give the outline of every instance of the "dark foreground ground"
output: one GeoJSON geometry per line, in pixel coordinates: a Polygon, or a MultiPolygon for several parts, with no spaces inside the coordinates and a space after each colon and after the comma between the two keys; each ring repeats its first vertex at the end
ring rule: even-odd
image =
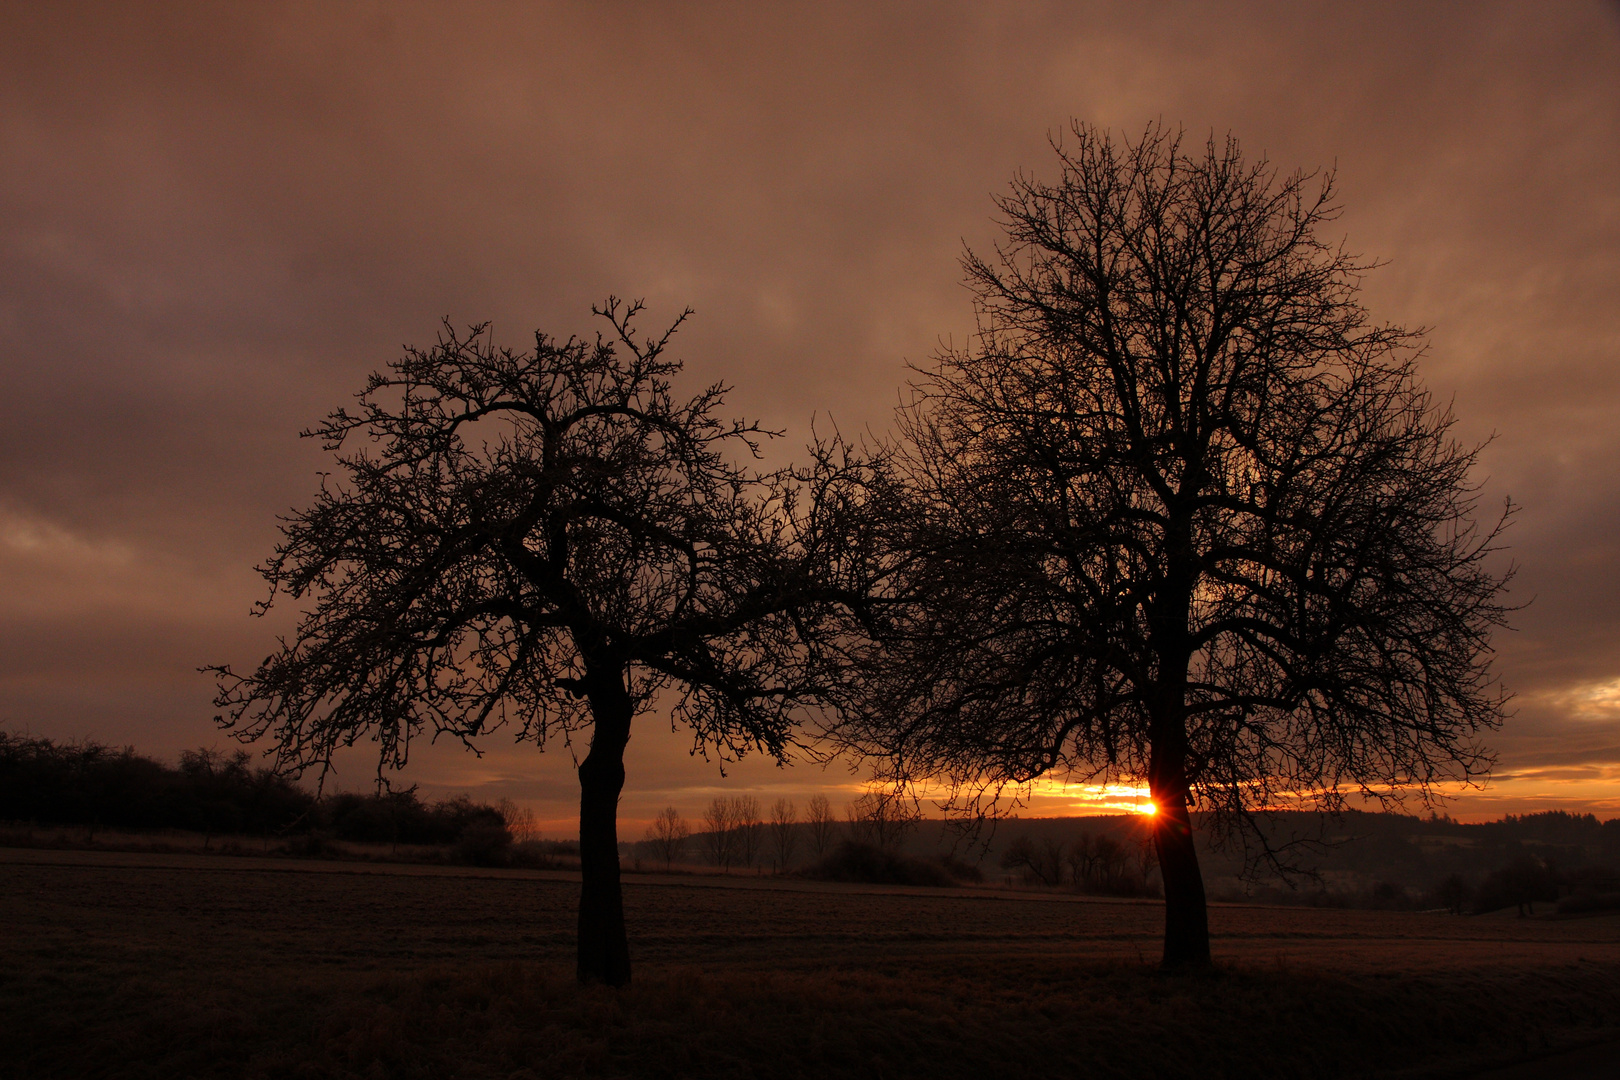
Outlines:
{"type": "Polygon", "coordinates": [[[1170,977],[1153,970],[1161,910],[1154,904],[689,878],[631,878],[626,895],[637,969],[625,991],[575,988],[570,974],[575,884],[560,874],[306,863],[250,858],[0,849],[0,1077],[929,1077],[1063,1076],[1148,1077],[1468,1076],[1585,1045],[1562,1063],[1543,1060],[1514,1075],[1606,1075],[1613,1056],[1592,1046],[1620,1039],[1620,919],[1478,918],[1231,906],[1212,909],[1218,967],[1213,973],[1170,977]]]}

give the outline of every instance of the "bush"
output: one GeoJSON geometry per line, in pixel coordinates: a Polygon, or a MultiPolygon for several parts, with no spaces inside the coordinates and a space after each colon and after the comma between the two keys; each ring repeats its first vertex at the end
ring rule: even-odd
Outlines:
{"type": "Polygon", "coordinates": [[[942,866],[883,851],[876,846],[845,840],[829,855],[805,871],[805,876],[818,880],[913,886],[945,887],[955,883],[942,866]]]}
{"type": "Polygon", "coordinates": [[[0,730],[0,820],[99,828],[196,830],[205,834],[246,831],[261,835],[291,830],[315,804],[315,796],[268,769],[250,769],[251,756],[243,750],[229,756],[207,749],[184,752],[178,769],[136,754],[132,748],[115,748],[94,742],[62,743],[0,730]]]}
{"type": "Polygon", "coordinates": [[[1556,911],[1562,915],[1590,914],[1616,911],[1620,911],[1620,893],[1577,893],[1559,901],[1556,911]]]}
{"type": "Polygon", "coordinates": [[[527,869],[556,870],[560,869],[577,870],[579,866],[579,848],[577,842],[567,841],[523,840],[513,844],[508,855],[508,865],[527,869]]]}
{"type": "Polygon", "coordinates": [[[478,819],[471,822],[464,828],[451,849],[451,859],[457,863],[476,866],[503,866],[508,864],[512,842],[512,837],[504,822],[478,819]]]}
{"type": "Polygon", "coordinates": [[[1558,898],[1558,876],[1556,868],[1548,861],[1526,853],[1488,876],[1480,885],[1475,895],[1475,913],[1484,913],[1516,905],[1520,915],[1534,914],[1534,902],[1556,902],[1558,898]]]}
{"type": "Polygon", "coordinates": [[[313,858],[330,857],[340,853],[334,846],[330,835],[322,830],[311,831],[293,836],[285,845],[283,849],[287,855],[304,858],[313,858]]]}
{"type": "Polygon", "coordinates": [[[940,857],[939,862],[942,869],[953,879],[959,882],[976,884],[984,882],[984,875],[977,865],[968,863],[951,855],[947,854],[940,857]]]}
{"type": "Polygon", "coordinates": [[[1436,885],[1429,895],[1428,902],[1431,906],[1442,907],[1454,914],[1461,915],[1472,895],[1472,891],[1465,880],[1459,874],[1451,874],[1436,885]]]}

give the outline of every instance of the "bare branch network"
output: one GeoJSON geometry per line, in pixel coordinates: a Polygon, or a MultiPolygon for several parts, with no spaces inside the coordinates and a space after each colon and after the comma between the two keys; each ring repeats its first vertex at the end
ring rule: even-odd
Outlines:
{"type": "MultiPolygon", "coordinates": [[[[967,807],[1050,772],[1097,780],[1147,780],[1160,811],[1160,855],[1173,908],[1177,881],[1201,916],[1203,899],[1190,839],[1189,803],[1213,811],[1217,829],[1239,825],[1252,809],[1302,800],[1337,810],[1350,792],[1381,802],[1436,799],[1441,782],[1476,780],[1491,764],[1477,737],[1500,723],[1505,698],[1489,672],[1490,632],[1505,624],[1504,575],[1491,569],[1508,512],[1484,529],[1475,525],[1477,449],[1456,443],[1450,411],[1436,405],[1415,374],[1420,334],[1371,322],[1357,295],[1368,265],[1318,237],[1337,214],[1331,175],[1280,174],[1266,162],[1245,163],[1234,139],[1188,152],[1178,134],[1153,126],[1135,144],[1077,124],[1072,145],[1054,144],[1062,176],[1051,185],[1020,175],[999,203],[1007,239],[990,260],[969,253],[963,262],[979,311],[978,341],[920,370],[891,460],[905,504],[893,514],[894,546],[910,555],[897,574],[886,639],[869,654],[862,711],[845,716],[835,735],[900,783],[948,778],[967,807]]],[[[1207,960],[1207,939],[1192,927],[1186,957],[1207,960]]]]}
{"type": "Polygon", "coordinates": [[[1353,794],[1383,803],[1438,799],[1442,782],[1477,780],[1491,765],[1479,737],[1500,724],[1506,699],[1490,672],[1490,636],[1509,615],[1494,557],[1512,508],[1484,527],[1476,523],[1478,449],[1462,445],[1415,371],[1422,334],[1372,321],[1358,298],[1369,265],[1319,237],[1337,215],[1332,178],[1245,162],[1234,139],[1185,150],[1181,136],[1155,124],[1136,143],[1076,124],[1055,184],[1020,175],[999,203],[1007,240],[991,258],[964,258],[980,321],[976,341],[921,370],[892,442],[855,448],[837,437],[812,443],[807,467],[763,473],[751,467],[769,430],[718,416],[726,387],[676,398],[668,342],[635,334],[639,303],[596,308],[612,333],[562,342],[539,333],[529,353],[494,347],[482,326],[406,354],[313,432],[339,460],[311,507],[284,521],[284,540],[262,572],[277,596],[307,606],[295,636],[248,675],[219,667],[221,722],[245,740],[268,737],[285,769],[329,768],[339,748],[374,739],[382,771],[403,766],[419,734],[476,742],[504,724],[538,744],[591,729],[581,764],[581,976],[619,984],[628,979],[615,821],[631,724],[663,690],[702,753],[790,755],[811,724],[825,752],[850,751],[901,792],[944,781],[968,809],[1044,775],[1148,784],[1166,900],[1166,963],[1207,963],[1208,935],[1190,811],[1202,807],[1221,836],[1240,830],[1255,809],[1304,802],[1335,811],[1353,794]]]}
{"type": "Polygon", "coordinates": [[[371,378],[355,409],[340,409],[309,434],[338,454],[339,478],[324,484],[312,507],[286,520],[284,541],[262,571],[276,595],[311,604],[293,639],[248,676],[221,667],[221,704],[245,741],[268,735],[286,768],[329,767],[335,750],[369,736],[381,746],[380,768],[402,768],[416,734],[449,735],[476,749],[476,738],[509,722],[536,744],[590,725],[588,655],[631,673],[625,691],[637,712],[663,687],[675,687],[674,720],[691,727],[700,746],[731,757],[753,749],[781,757],[794,741],[794,711],[824,690],[830,655],[817,641],[812,587],[827,597],[845,575],[844,552],[830,540],[828,517],[837,513],[830,445],[817,472],[756,474],[740,463],[776,432],[714,415],[728,388],[717,384],[682,402],[669,385],[680,364],[663,358],[673,327],[656,340],[638,339],[631,324],[641,305],[611,301],[597,313],[612,323],[613,338],[555,340],[538,333],[532,353],[495,348],[480,325],[463,336],[448,324],[434,350],[416,350],[371,378]],[[807,505],[801,480],[815,483],[821,498],[807,505]]]}

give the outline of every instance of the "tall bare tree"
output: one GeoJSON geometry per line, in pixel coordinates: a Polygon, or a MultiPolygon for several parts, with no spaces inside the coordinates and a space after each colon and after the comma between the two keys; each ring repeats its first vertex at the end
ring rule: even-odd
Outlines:
{"type": "Polygon", "coordinates": [[[736,835],[733,825],[733,813],[732,799],[721,796],[712,799],[705,813],[703,843],[713,864],[723,870],[729,869],[735,859],[736,835]]]}
{"type": "Polygon", "coordinates": [[[577,969],[581,980],[625,984],[630,968],[620,889],[615,816],[632,722],[668,686],[673,717],[690,728],[699,746],[728,757],[754,749],[782,758],[792,744],[796,710],[830,684],[818,663],[825,590],[848,547],[822,536],[825,500],[811,508],[788,473],[759,474],[745,464],[768,433],[755,424],[718,417],[726,387],[717,384],[686,400],[670,384],[681,365],[664,355],[670,336],[642,339],[631,326],[640,306],[611,299],[597,312],[612,328],[605,338],[557,340],[537,333],[532,352],[495,347],[482,326],[464,337],[448,326],[434,349],[413,349],[370,380],[354,409],[339,409],[311,433],[338,456],[338,479],[324,483],[312,506],[285,520],[283,541],[261,571],[277,596],[307,605],[295,635],[248,675],[219,666],[221,723],[246,741],[269,736],[287,769],[329,768],[335,750],[369,737],[380,748],[379,770],[404,767],[412,742],[425,732],[475,744],[503,724],[537,744],[590,729],[589,751],[579,766],[582,881],[577,969]]]}
{"type": "Polygon", "coordinates": [[[836,823],[830,800],[823,794],[817,794],[809,800],[807,812],[807,820],[811,852],[818,859],[825,855],[831,845],[836,823]]]}
{"type": "Polygon", "coordinates": [[[773,871],[780,873],[787,869],[793,858],[799,837],[797,809],[792,801],[784,798],[779,798],[772,804],[770,824],[770,835],[773,871]]]}
{"type": "Polygon", "coordinates": [[[646,837],[652,844],[655,853],[662,862],[667,872],[672,865],[682,854],[690,834],[690,826],[675,807],[666,807],[654,820],[648,828],[646,837]]]}
{"type": "Polygon", "coordinates": [[[1233,139],[1185,149],[1178,134],[1153,126],[1135,143],[1077,124],[1067,145],[1054,143],[1061,172],[1055,184],[1020,176],[999,203],[1008,239],[992,258],[965,257],[980,320],[975,343],[940,354],[916,387],[894,464],[911,500],[891,516],[895,549],[905,551],[881,645],[869,658],[866,708],[839,733],[899,778],[950,777],[967,800],[1051,773],[1148,783],[1157,808],[1155,841],[1166,897],[1165,964],[1204,964],[1209,956],[1206,908],[1189,805],[1205,808],[1216,831],[1242,826],[1254,808],[1307,804],[1337,810],[1349,796],[1430,802],[1443,781],[1477,779],[1491,764],[1478,738],[1499,723],[1504,697],[1489,671],[1489,632],[1504,624],[1504,573],[1491,562],[1506,515],[1476,527],[1475,449],[1454,441],[1452,415],[1423,389],[1414,366],[1420,335],[1371,321],[1357,295],[1368,265],[1320,236],[1337,214],[1331,175],[1281,174],[1265,161],[1245,161],[1233,139]]]}
{"type": "Polygon", "coordinates": [[[740,795],[731,798],[731,817],[736,860],[746,868],[752,868],[757,865],[762,848],[764,825],[761,819],[758,798],[751,795],[740,795]]]}

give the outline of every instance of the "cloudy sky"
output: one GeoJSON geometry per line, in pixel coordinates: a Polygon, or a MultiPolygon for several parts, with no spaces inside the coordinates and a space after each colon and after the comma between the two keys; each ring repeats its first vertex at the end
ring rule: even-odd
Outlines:
{"type": "MultiPolygon", "coordinates": [[[[1561,806],[1620,816],[1620,39],[1620,7],[1611,2],[1472,3],[538,4],[426,5],[323,1],[304,4],[6,4],[0,30],[0,726],[44,735],[128,743],[160,756],[224,741],[213,726],[206,663],[252,664],[289,621],[248,618],[279,514],[308,500],[324,458],[296,433],[343,401],[406,343],[431,343],[440,320],[491,321],[500,340],[590,330],[589,305],[611,293],[647,298],[652,322],[697,309],[677,343],[693,382],[733,382],[732,406],[803,440],[816,413],[849,430],[885,430],[906,368],[972,326],[958,256],[994,243],[991,199],[1018,169],[1052,176],[1048,138],[1075,118],[1133,134],[1160,118],[1198,138],[1230,133],[1283,168],[1336,167],[1349,247],[1387,263],[1365,285],[1375,317],[1430,328],[1426,380],[1455,407],[1465,439],[1495,438],[1483,456],[1486,498],[1522,504],[1510,537],[1524,610],[1499,644],[1498,671],[1517,696],[1516,715],[1498,735],[1498,779],[1453,807],[1464,818],[1561,806]]],[[[632,825],[671,802],[693,817],[716,791],[802,795],[856,784],[846,770],[743,762],[722,775],[656,716],[633,739],[623,814],[632,825]]],[[[516,748],[494,739],[482,760],[445,747],[419,755],[409,780],[529,801],[563,832],[575,794],[568,749],[516,748]]],[[[1051,792],[1042,812],[1072,810],[1075,793],[1051,792]]],[[[339,781],[363,788],[369,770],[358,762],[339,781]]]]}

